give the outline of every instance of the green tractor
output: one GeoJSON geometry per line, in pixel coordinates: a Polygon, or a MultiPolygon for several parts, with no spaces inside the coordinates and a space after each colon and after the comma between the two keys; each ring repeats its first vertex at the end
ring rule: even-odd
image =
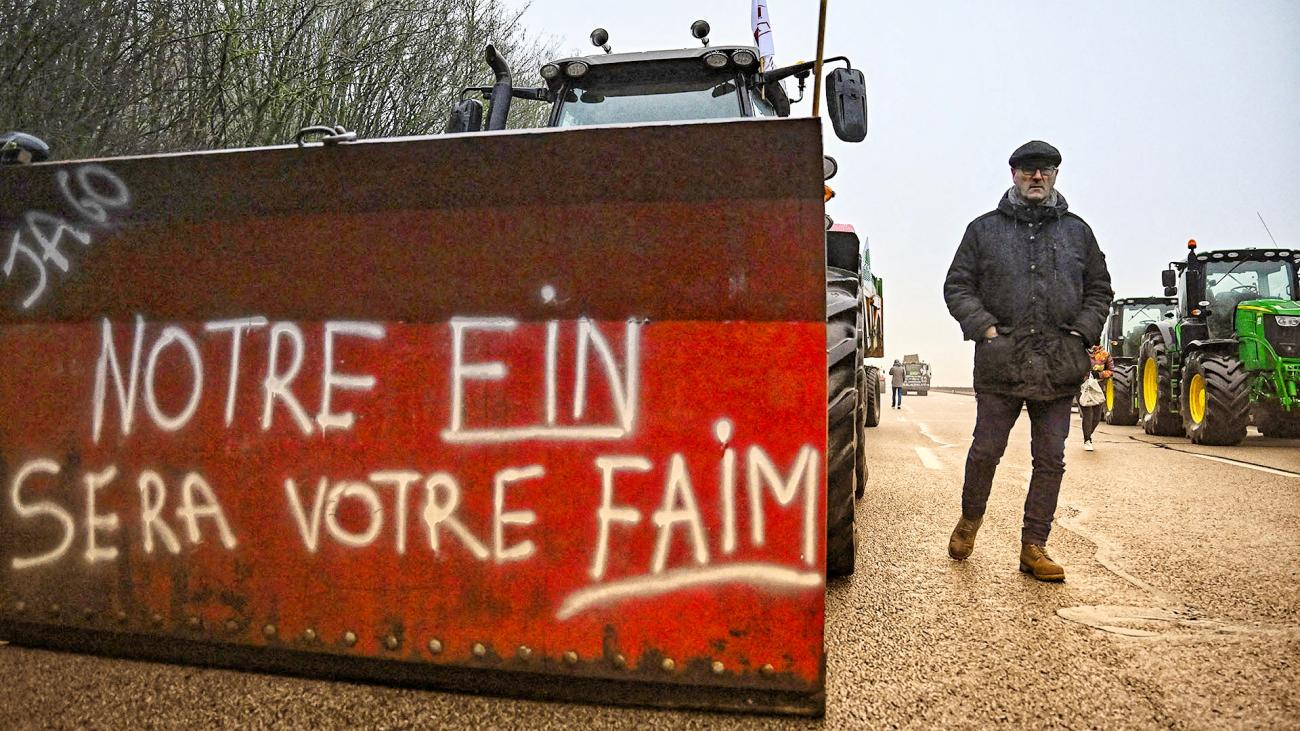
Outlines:
{"type": "Polygon", "coordinates": [[[1138,354],[1141,395],[1138,408],[1145,433],[1156,435],[1185,435],[1197,444],[1234,445],[1242,441],[1251,422],[1266,436],[1300,437],[1300,251],[1285,248],[1224,250],[1199,254],[1192,239],[1186,262],[1174,262],[1162,275],[1166,295],[1177,297],[1174,316],[1148,324],[1138,354]]]}
{"type": "Polygon", "coordinates": [[[1118,298],[1112,302],[1102,340],[1114,362],[1113,375],[1106,386],[1105,419],[1107,424],[1130,426],[1138,423],[1137,391],[1135,384],[1139,349],[1148,326],[1162,320],[1165,314],[1172,311],[1177,301],[1173,297],[1118,298]]]}

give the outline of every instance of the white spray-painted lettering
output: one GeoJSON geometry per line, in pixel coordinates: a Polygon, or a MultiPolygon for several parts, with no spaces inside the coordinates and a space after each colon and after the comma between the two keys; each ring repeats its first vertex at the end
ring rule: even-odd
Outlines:
{"type": "MultiPolygon", "coordinates": [[[[11,560],[12,568],[20,570],[57,562],[67,554],[76,536],[79,524],[68,508],[53,500],[25,501],[24,489],[36,489],[29,484],[37,474],[59,479],[63,470],[58,463],[48,458],[38,458],[23,464],[16,472],[9,491],[10,503],[16,515],[23,520],[56,520],[62,528],[58,545],[47,552],[33,556],[16,557],[11,560]]],[[[120,546],[109,544],[108,538],[122,528],[122,518],[117,512],[102,512],[99,507],[102,496],[118,489],[119,469],[115,464],[99,469],[87,469],[81,474],[83,515],[81,522],[86,548],[83,554],[85,561],[92,564],[120,560],[120,546]]],[[[184,527],[189,543],[196,546],[203,543],[202,520],[212,521],[223,548],[230,551],[237,546],[237,541],[214,490],[202,475],[191,471],[182,478],[180,504],[175,513],[176,518],[184,527]]],[[[141,543],[146,556],[155,553],[155,538],[160,539],[169,554],[178,554],[182,548],[176,532],[162,517],[167,497],[167,485],[158,470],[146,468],[137,475],[141,543]]],[[[45,492],[66,491],[73,484],[61,479],[40,483],[45,492]]]]}
{"type": "MultiPolygon", "coordinates": [[[[23,310],[31,309],[49,289],[48,263],[61,272],[68,273],[73,267],[63,246],[66,237],[76,241],[82,248],[91,246],[93,237],[90,231],[61,217],[44,211],[32,210],[20,216],[24,225],[13,232],[7,257],[1,269],[7,278],[13,278],[20,253],[34,274],[35,283],[19,304],[23,310]],[[35,249],[24,242],[24,231],[35,240],[35,249]]],[[[125,183],[114,173],[103,165],[93,163],[80,166],[71,173],[60,169],[56,174],[56,183],[65,201],[86,225],[99,226],[110,224],[110,211],[125,208],[130,205],[131,195],[125,183]],[[74,193],[71,182],[74,177],[79,190],[74,193]]]]}
{"type": "Polygon", "coordinates": [[[12,568],[19,570],[42,565],[56,561],[68,551],[74,539],[75,527],[73,516],[58,504],[51,501],[38,501],[30,503],[24,503],[21,498],[22,489],[29,478],[37,474],[45,474],[57,477],[61,471],[60,466],[51,459],[35,459],[20,467],[13,478],[10,489],[10,501],[15,512],[20,518],[29,519],[43,516],[55,519],[62,526],[62,537],[58,545],[45,553],[34,556],[12,558],[12,568]]]}
{"type": "MultiPolygon", "coordinates": [[[[115,395],[121,436],[130,436],[135,425],[136,404],[140,399],[151,423],[163,432],[178,432],[190,424],[203,403],[206,366],[197,339],[184,328],[167,324],[150,345],[150,330],[143,317],[136,316],[128,364],[124,370],[125,353],[119,353],[112,322],[106,318],[101,321],[100,350],[95,369],[92,399],[92,441],[99,443],[103,435],[110,391],[115,395]],[[157,385],[168,362],[179,363],[189,390],[182,404],[169,404],[170,410],[160,403],[157,385]],[[180,358],[166,355],[169,351],[179,352],[180,358]]],[[[229,381],[224,395],[224,423],[229,428],[235,420],[239,374],[245,352],[244,335],[271,324],[265,356],[267,368],[261,386],[263,400],[260,425],[263,431],[272,429],[276,403],[282,404],[303,436],[353,429],[357,416],[350,410],[336,410],[334,400],[338,391],[371,391],[377,382],[373,375],[339,373],[336,356],[344,338],[352,337],[375,341],[385,338],[385,327],[375,322],[329,321],[322,324],[322,385],[319,404],[314,420],[290,387],[301,371],[306,351],[306,339],[301,328],[293,322],[270,322],[262,316],[205,322],[201,332],[214,339],[230,334],[229,381]]]]}
{"type": "Polygon", "coordinates": [[[101,514],[96,513],[95,495],[97,491],[109,485],[117,477],[117,468],[112,465],[100,472],[88,472],[83,477],[85,483],[86,525],[86,547],[85,558],[88,563],[116,560],[119,550],[114,546],[100,548],[97,544],[97,531],[114,532],[118,530],[120,523],[117,513],[101,514]]]}
{"type": "Polygon", "coordinates": [[[561,329],[558,321],[547,321],[543,361],[545,389],[543,396],[541,423],[530,425],[465,425],[465,386],[468,381],[503,381],[508,375],[507,365],[499,361],[465,362],[466,339],[472,333],[511,333],[519,326],[515,319],[496,317],[469,318],[451,318],[452,351],[449,423],[440,435],[448,443],[503,443],[529,440],[552,441],[588,441],[621,439],[631,435],[635,429],[639,399],[641,321],[630,319],[625,322],[622,374],[612,347],[595,323],[585,317],[576,321],[574,390],[572,405],[573,424],[558,424],[557,362],[561,329]],[[593,350],[604,373],[617,423],[613,424],[585,424],[581,422],[587,407],[589,355],[593,350]]]}
{"type": "MultiPolygon", "coordinates": [[[[693,587],[739,582],[770,590],[799,590],[823,585],[821,571],[796,569],[779,563],[748,561],[715,565],[709,551],[704,514],[699,510],[685,454],[677,453],[669,456],[661,504],[650,520],[657,534],[647,573],[606,580],[614,524],[624,525],[623,533],[640,523],[643,514],[633,506],[617,504],[614,497],[617,473],[648,473],[654,464],[642,455],[599,456],[595,462],[601,476],[601,501],[596,512],[597,536],[593,561],[588,572],[595,584],[577,590],[565,598],[556,614],[563,621],[588,609],[633,599],[651,597],[693,587]],[[668,567],[674,533],[684,535],[692,566],[668,567]]],[[[769,487],[780,507],[792,505],[800,488],[804,493],[800,555],[806,567],[816,567],[819,451],[807,444],[800,448],[789,471],[785,475],[762,447],[754,444],[745,451],[751,519],[751,546],[760,548],[766,543],[764,487],[769,487]]],[[[727,418],[714,423],[714,434],[724,447],[719,474],[721,556],[732,555],[737,549],[735,496],[736,452],[731,445],[735,425],[727,418]]]]}

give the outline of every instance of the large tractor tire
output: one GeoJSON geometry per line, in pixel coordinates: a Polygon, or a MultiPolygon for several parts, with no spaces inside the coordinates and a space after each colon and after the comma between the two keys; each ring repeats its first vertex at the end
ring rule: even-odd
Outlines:
{"type": "MultiPolygon", "coordinates": [[[[855,456],[855,499],[861,499],[865,493],[865,488],[869,478],[869,466],[867,462],[865,449],[869,393],[867,383],[867,368],[864,360],[865,346],[865,307],[859,296],[858,301],[856,325],[856,350],[855,357],[856,369],[855,386],[857,398],[856,427],[857,431],[856,436],[857,446],[855,456]]],[[[862,289],[859,283],[858,290],[862,289]]]]}
{"type": "Polygon", "coordinates": [[[1187,358],[1183,376],[1182,417],[1186,435],[1196,444],[1227,446],[1239,444],[1245,437],[1249,414],[1249,383],[1244,365],[1237,357],[1205,353],[1194,353],[1187,358]]]}
{"type": "Polygon", "coordinates": [[[1172,410],[1173,396],[1171,383],[1172,371],[1166,345],[1158,333],[1150,333],[1145,336],[1139,351],[1138,366],[1139,395],[1138,400],[1140,418],[1145,433],[1160,436],[1181,436],[1184,432],[1179,414],[1172,410]]]}
{"type": "Polygon", "coordinates": [[[858,395],[855,387],[860,359],[857,346],[857,277],[850,272],[827,267],[827,350],[828,384],[827,481],[827,547],[826,564],[828,578],[851,575],[855,567],[857,537],[855,519],[856,474],[859,469],[857,436],[859,432],[858,395]]]}
{"type": "Polygon", "coordinates": [[[1119,365],[1114,369],[1112,377],[1108,380],[1105,393],[1106,399],[1105,422],[1110,425],[1129,426],[1138,424],[1138,413],[1134,403],[1134,381],[1136,369],[1133,365],[1119,365]]]}
{"type": "Polygon", "coordinates": [[[867,399],[867,409],[865,423],[867,427],[877,427],[881,419],[882,397],[880,383],[880,373],[879,368],[872,366],[866,367],[867,399]]]}

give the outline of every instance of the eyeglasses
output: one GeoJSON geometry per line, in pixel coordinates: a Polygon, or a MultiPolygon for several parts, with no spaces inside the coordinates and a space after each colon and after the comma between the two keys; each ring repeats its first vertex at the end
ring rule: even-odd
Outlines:
{"type": "Polygon", "coordinates": [[[1018,167],[1017,170],[1027,177],[1033,177],[1035,172],[1039,173],[1044,177],[1051,177],[1057,173],[1058,169],[1056,166],[1046,166],[1036,167],[1018,167]]]}

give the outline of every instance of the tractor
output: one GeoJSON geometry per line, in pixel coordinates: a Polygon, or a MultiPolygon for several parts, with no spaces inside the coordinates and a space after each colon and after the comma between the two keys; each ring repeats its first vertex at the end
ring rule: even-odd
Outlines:
{"type": "Polygon", "coordinates": [[[1134,387],[1138,354],[1147,326],[1162,320],[1165,314],[1172,311],[1177,301],[1172,297],[1118,298],[1112,302],[1102,340],[1114,361],[1113,375],[1106,386],[1105,419],[1108,424],[1130,426],[1138,423],[1137,391],[1134,387]]]}
{"type": "Polygon", "coordinates": [[[1197,444],[1238,445],[1252,422],[1266,437],[1300,437],[1300,251],[1283,247],[1198,252],[1195,240],[1190,240],[1186,261],[1174,262],[1161,274],[1166,296],[1176,297],[1173,317],[1152,322],[1146,328],[1138,355],[1138,371],[1141,380],[1140,417],[1146,433],[1155,435],[1185,435],[1197,444]]]}
{"type": "Polygon", "coordinates": [[[865,362],[864,358],[878,358],[884,355],[883,332],[883,280],[871,272],[867,237],[859,237],[852,226],[844,224],[832,224],[826,235],[827,247],[827,262],[829,270],[852,274],[857,277],[859,290],[856,326],[858,360],[856,372],[855,387],[858,401],[857,418],[860,427],[857,432],[858,446],[856,452],[855,497],[860,498],[864,496],[869,469],[864,448],[865,429],[879,425],[881,416],[882,378],[880,369],[865,362]]]}
{"type": "MultiPolygon", "coordinates": [[[[701,20],[692,23],[691,34],[702,46],[692,48],[615,54],[610,49],[608,31],[599,27],[590,34],[591,43],[604,53],[549,61],[540,68],[543,88],[515,88],[508,62],[489,45],[484,56],[495,77],[494,85],[465,88],[445,130],[452,133],[504,130],[512,98],[549,104],[546,126],[552,128],[659,122],[789,117],[793,103],[803,100],[806,79],[820,66],[816,61],[764,70],[755,46],[710,46],[708,22],[701,20]],[[793,77],[800,95],[791,101],[782,82],[793,77]],[[486,126],[482,100],[488,101],[486,126]]],[[[862,495],[867,473],[862,446],[865,440],[862,396],[864,340],[858,335],[866,316],[863,281],[857,267],[862,262],[855,236],[843,256],[835,256],[836,245],[828,243],[826,274],[828,389],[827,496],[827,575],[840,576],[853,573],[857,542],[853,501],[862,495]]],[[[826,75],[827,113],[840,140],[857,143],[866,137],[865,78],[842,56],[826,60],[846,64],[826,75]]],[[[837,169],[833,158],[825,157],[824,178],[829,179],[837,169]]],[[[743,180],[762,171],[737,171],[729,178],[743,180]]],[[[701,173],[705,175],[710,161],[700,160],[701,173]]],[[[833,220],[826,216],[826,229],[833,229],[833,220]]]]}

